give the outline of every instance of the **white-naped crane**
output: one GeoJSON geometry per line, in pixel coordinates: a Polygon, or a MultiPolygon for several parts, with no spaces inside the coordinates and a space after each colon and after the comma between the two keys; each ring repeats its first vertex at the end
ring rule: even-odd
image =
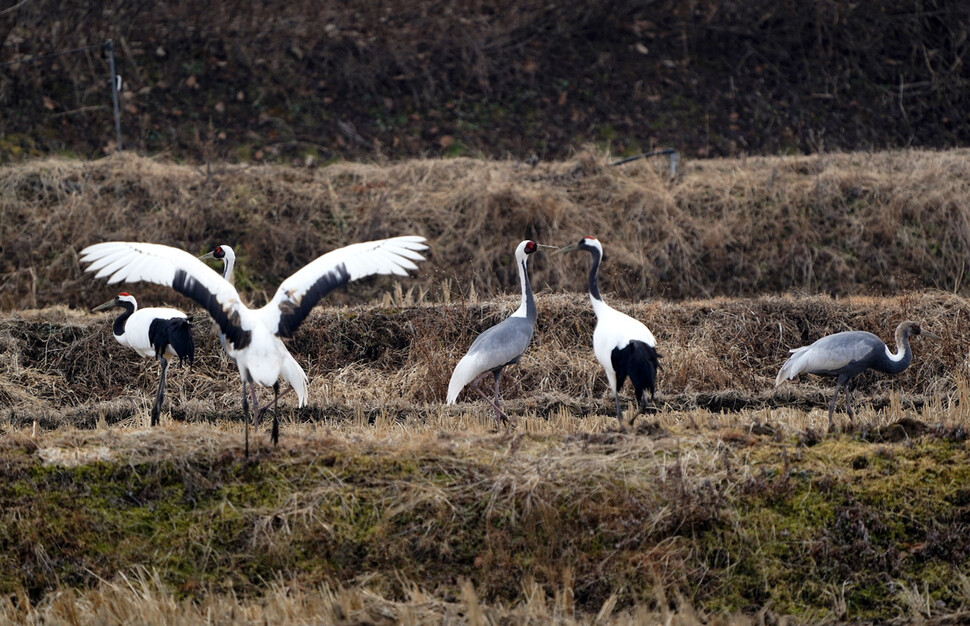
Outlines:
{"type": "Polygon", "coordinates": [[[522,295],[520,307],[503,321],[481,333],[474,341],[466,354],[458,363],[450,379],[446,404],[455,404],[459,394],[470,381],[473,388],[493,407],[497,426],[511,422],[508,416],[500,407],[500,378],[503,367],[518,362],[528,346],[533,336],[537,315],[536,305],[527,270],[527,262],[530,255],[541,248],[554,248],[554,246],[544,246],[527,239],[518,244],[515,253],[522,295]],[[480,380],[490,372],[494,379],[494,399],[488,397],[479,386],[480,380]]]}
{"type": "Polygon", "coordinates": [[[173,308],[153,307],[139,309],[135,297],[126,292],[122,292],[112,299],[94,308],[94,312],[119,307],[124,310],[113,322],[113,335],[119,343],[129,347],[142,356],[158,358],[160,366],[160,382],[151,413],[151,426],[156,426],[159,422],[159,415],[164,396],[164,391],[169,360],[178,355],[181,365],[186,359],[191,365],[194,359],[194,342],[191,329],[191,321],[185,313],[173,308]]]}
{"type": "MultiPolygon", "coordinates": [[[[279,395],[282,397],[294,390],[298,390],[298,407],[306,406],[307,398],[308,379],[303,369],[287,350],[283,358],[288,361],[281,369],[281,377],[290,385],[279,395]]],[[[233,248],[227,245],[220,245],[211,251],[200,256],[200,260],[213,259],[223,262],[222,276],[228,282],[234,285],[233,277],[236,258],[233,248]]],[[[265,412],[271,407],[273,403],[268,403],[261,407],[257,405],[255,388],[252,388],[254,410],[253,423],[255,427],[259,425],[265,412]]],[[[220,343],[227,355],[236,363],[233,349],[227,341],[225,334],[219,330],[218,335],[220,343]]]]}
{"type": "Polygon", "coordinates": [[[850,420],[854,420],[854,413],[850,400],[851,380],[869,368],[892,375],[901,372],[909,366],[912,360],[912,350],[908,338],[923,335],[929,338],[938,339],[937,335],[922,329],[918,323],[907,320],[899,324],[895,331],[896,353],[891,352],[887,345],[874,334],[866,331],[845,331],[822,337],[810,345],[789,350],[791,355],[781,368],[775,380],[776,388],[786,379],[793,379],[803,372],[836,378],[836,388],[829,404],[829,432],[834,430],[833,416],[839,391],[844,388],[846,407],[850,420]]]}
{"type": "Polygon", "coordinates": [[[302,406],[306,401],[306,387],[300,388],[298,375],[288,370],[295,363],[281,339],[292,335],[320,299],[339,286],[371,275],[384,274],[407,276],[409,270],[417,270],[416,261],[425,260],[420,251],[427,249],[421,236],[402,236],[387,239],[353,244],[334,250],[315,259],[282,282],[271,301],[259,309],[251,309],[244,304],[233,285],[196,257],[182,250],[159,244],[127,242],[107,242],[91,245],[81,251],[80,261],[88,266],[85,271],[96,272],[96,278],[107,278],[109,283],[142,281],[169,286],[200,304],[217,323],[226,340],[230,355],[235,360],[242,379],[242,398],[246,437],[246,456],[249,451],[249,403],[247,385],[253,390],[253,406],[257,407],[254,384],[274,388],[274,416],[271,439],[277,445],[279,433],[278,402],[280,377],[295,385],[302,406]]]}
{"type": "MultiPolygon", "coordinates": [[[[635,394],[641,411],[646,408],[646,390],[654,398],[656,379],[660,356],[656,350],[656,339],[650,330],[641,322],[608,306],[603,300],[598,287],[598,272],[603,256],[603,246],[595,237],[584,237],[579,242],[567,245],[552,254],[559,254],[577,250],[591,253],[591,262],[588,279],[588,292],[597,320],[593,335],[594,354],[604,370],[615,398],[617,418],[621,428],[625,428],[622,417],[622,409],[619,393],[628,377],[634,386],[635,394]]],[[[635,413],[631,420],[631,427],[636,417],[635,413]]]]}

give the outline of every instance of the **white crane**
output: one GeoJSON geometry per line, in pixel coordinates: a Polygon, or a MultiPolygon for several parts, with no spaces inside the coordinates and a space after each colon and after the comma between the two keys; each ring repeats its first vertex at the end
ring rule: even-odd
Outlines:
{"type": "Polygon", "coordinates": [[[113,335],[120,344],[130,347],[141,356],[158,358],[161,370],[159,386],[151,412],[151,426],[156,426],[159,422],[159,415],[164,396],[165,383],[169,360],[178,355],[181,364],[186,358],[190,365],[194,359],[194,345],[190,321],[186,314],[173,308],[153,307],[139,309],[135,297],[128,293],[123,292],[110,300],[94,308],[94,312],[116,307],[120,307],[124,310],[115,320],[113,326],[113,335]]]}
{"type": "MultiPolygon", "coordinates": [[[[249,406],[246,387],[257,384],[274,388],[274,418],[271,438],[278,444],[278,410],[279,380],[281,376],[292,384],[301,374],[289,370],[295,362],[281,340],[293,334],[319,300],[334,289],[349,282],[377,274],[408,275],[408,271],[417,269],[416,261],[425,260],[419,252],[426,249],[421,236],[402,236],[382,240],[352,244],[320,256],[283,281],[270,302],[259,309],[251,309],[244,304],[234,286],[196,257],[182,250],[158,244],[127,242],[107,242],[91,245],[82,250],[80,261],[88,265],[86,271],[96,272],[96,278],[107,278],[109,283],[142,281],[169,286],[200,304],[217,323],[226,340],[230,356],[235,359],[242,378],[243,415],[246,426],[246,453],[248,457],[249,406]]],[[[297,395],[304,393],[297,383],[297,395]]]]}
{"type": "MultiPolygon", "coordinates": [[[[646,407],[646,393],[648,389],[653,399],[660,355],[656,352],[656,339],[650,330],[641,322],[608,306],[602,299],[598,287],[598,271],[603,255],[602,245],[595,237],[585,237],[578,242],[562,248],[552,254],[558,254],[576,250],[589,252],[591,256],[588,284],[589,295],[597,320],[593,335],[594,354],[606,373],[609,384],[615,396],[617,418],[623,428],[622,410],[619,393],[628,377],[632,382],[640,411],[646,407]]],[[[636,417],[635,413],[631,420],[631,427],[636,417]]]]}
{"type": "MultiPolygon", "coordinates": [[[[298,398],[298,408],[304,407],[307,403],[308,379],[303,369],[287,350],[283,358],[287,361],[281,369],[281,376],[290,386],[279,396],[282,397],[292,391],[296,390],[298,398]]],[[[219,245],[213,250],[199,257],[201,259],[215,259],[223,262],[222,276],[228,282],[234,285],[233,276],[236,257],[233,248],[227,245],[219,245]]],[[[260,407],[257,402],[255,387],[251,387],[254,412],[253,425],[258,427],[264,414],[271,406],[272,402],[260,407]]],[[[219,331],[218,336],[220,343],[227,355],[236,363],[233,349],[227,341],[225,334],[219,331]]]]}
{"type": "Polygon", "coordinates": [[[543,246],[527,239],[518,244],[515,254],[522,294],[521,305],[510,317],[480,334],[471,345],[467,354],[460,360],[451,377],[447,397],[447,404],[455,404],[460,391],[470,382],[475,390],[493,407],[497,426],[501,426],[503,422],[509,423],[509,417],[500,409],[500,398],[499,381],[502,369],[507,365],[517,363],[531,341],[535,327],[537,312],[527,269],[528,257],[542,247],[551,249],[555,246],[543,246]],[[479,387],[479,382],[487,373],[492,373],[494,378],[494,400],[489,398],[479,387]]]}
{"type": "Polygon", "coordinates": [[[892,374],[902,372],[911,364],[912,352],[908,337],[921,335],[938,340],[937,335],[922,329],[918,323],[911,321],[902,321],[895,330],[897,352],[891,352],[886,344],[874,334],[864,331],[845,331],[822,337],[810,345],[789,350],[791,355],[781,368],[775,380],[776,388],[786,379],[795,379],[801,372],[836,377],[836,388],[829,404],[829,432],[834,431],[834,410],[839,391],[844,387],[846,406],[850,421],[855,417],[850,401],[851,382],[854,377],[870,368],[882,372],[892,374]]]}

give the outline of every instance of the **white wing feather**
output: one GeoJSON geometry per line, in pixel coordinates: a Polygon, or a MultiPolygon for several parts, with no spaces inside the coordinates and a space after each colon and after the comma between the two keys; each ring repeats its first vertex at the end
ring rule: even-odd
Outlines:
{"type": "Polygon", "coordinates": [[[147,282],[172,287],[177,270],[182,270],[210,292],[223,307],[233,306],[240,301],[238,293],[233,286],[203,262],[185,251],[160,244],[129,242],[105,242],[86,247],[81,252],[80,262],[89,264],[85,271],[96,271],[96,278],[108,278],[108,284],[120,282],[147,282]]]}
{"type": "Polygon", "coordinates": [[[322,278],[342,267],[349,277],[347,282],[378,274],[408,276],[408,270],[417,270],[416,261],[425,260],[419,251],[426,250],[428,246],[424,244],[425,238],[420,236],[402,236],[387,239],[353,244],[329,252],[315,259],[282,282],[271,301],[257,312],[269,329],[276,329],[279,325],[282,303],[299,304],[308,291],[322,278]]]}

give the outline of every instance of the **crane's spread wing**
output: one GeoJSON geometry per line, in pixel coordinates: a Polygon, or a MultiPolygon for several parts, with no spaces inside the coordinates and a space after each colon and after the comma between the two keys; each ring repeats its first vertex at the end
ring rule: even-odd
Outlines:
{"type": "Polygon", "coordinates": [[[401,236],[388,239],[352,244],[320,256],[283,281],[271,302],[258,311],[267,327],[281,337],[290,337],[318,301],[334,289],[349,282],[377,274],[408,275],[408,271],[417,269],[416,261],[425,260],[419,251],[427,249],[422,236],[401,236]]]}
{"type": "Polygon", "coordinates": [[[236,289],[198,258],[182,250],[159,244],[128,242],[105,242],[86,247],[81,252],[80,262],[88,264],[86,271],[97,272],[95,278],[108,278],[109,284],[120,282],[148,282],[171,287],[180,293],[191,298],[208,311],[223,333],[236,349],[242,349],[250,343],[250,331],[241,328],[238,309],[242,304],[236,289]]]}

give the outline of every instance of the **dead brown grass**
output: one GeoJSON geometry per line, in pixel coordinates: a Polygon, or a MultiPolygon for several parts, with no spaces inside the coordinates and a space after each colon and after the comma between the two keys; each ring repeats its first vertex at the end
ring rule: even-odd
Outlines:
{"type": "MultiPolygon", "coordinates": [[[[904,319],[914,319],[942,337],[939,341],[915,339],[913,365],[897,377],[869,374],[858,377],[859,399],[878,408],[887,406],[894,392],[917,411],[937,400],[952,400],[959,392],[959,380],[970,378],[967,362],[970,310],[963,298],[937,291],[889,298],[773,297],[625,303],[614,296],[613,305],[645,321],[657,334],[662,361],[656,406],[661,411],[701,407],[716,411],[769,406],[822,407],[833,389],[830,380],[811,377],[774,388],[774,377],[790,350],[824,335],[848,329],[870,330],[891,344],[894,327],[904,319]]],[[[510,313],[518,299],[445,305],[406,303],[389,296],[383,302],[353,307],[318,308],[288,345],[310,376],[310,406],[292,415],[295,421],[377,419],[382,416],[432,415],[439,410],[452,369],[476,334],[510,313]]],[[[86,427],[129,420],[147,412],[157,380],[157,365],[151,360],[137,358],[111,338],[111,314],[92,315],[61,307],[10,314],[0,320],[0,399],[5,408],[0,417],[9,424],[30,425],[35,419],[48,428],[67,423],[86,427]]],[[[549,416],[563,409],[582,415],[611,414],[612,398],[590,345],[594,317],[584,296],[538,294],[539,318],[535,340],[518,365],[507,370],[502,391],[511,411],[549,416]]],[[[172,368],[166,403],[175,419],[197,422],[239,416],[238,375],[221,352],[202,312],[196,325],[197,361],[193,368],[172,368]]],[[[485,406],[467,392],[460,399],[464,409],[485,406]]]]}
{"type": "MultiPolygon", "coordinates": [[[[64,303],[82,308],[103,300],[110,290],[81,272],[76,252],[89,243],[113,239],[149,240],[201,253],[219,243],[232,243],[240,254],[239,287],[258,302],[292,271],[321,253],[351,242],[405,233],[423,234],[431,241],[430,259],[405,286],[414,286],[433,300],[459,301],[473,292],[491,298],[515,286],[511,249],[523,237],[561,246],[589,233],[604,240],[608,259],[601,276],[604,289],[630,301],[653,296],[676,299],[773,293],[892,294],[925,286],[963,293],[970,248],[970,168],[966,151],[908,151],[685,162],[682,176],[670,180],[661,164],[638,162],[616,168],[608,167],[608,155],[586,150],[573,160],[528,166],[518,162],[464,159],[408,161],[385,165],[340,163],[316,169],[219,165],[202,169],[125,154],[93,162],[47,160],[0,168],[0,242],[0,307],[8,310],[64,303]]],[[[538,289],[582,291],[586,260],[578,255],[563,261],[537,257],[532,271],[538,289]]],[[[349,288],[355,300],[388,288],[390,281],[382,278],[349,288]]],[[[170,291],[138,286],[149,300],[172,300],[170,291]]],[[[336,293],[333,302],[350,301],[336,293]]]]}

